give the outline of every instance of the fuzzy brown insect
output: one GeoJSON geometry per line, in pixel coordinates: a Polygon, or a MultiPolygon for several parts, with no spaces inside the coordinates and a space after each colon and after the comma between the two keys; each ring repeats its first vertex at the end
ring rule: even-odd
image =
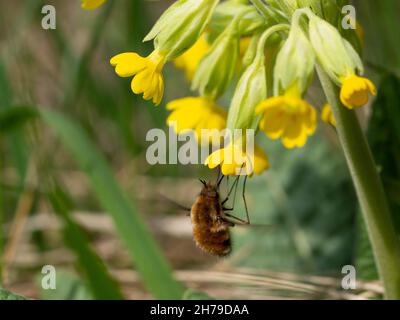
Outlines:
{"type": "Polygon", "coordinates": [[[204,185],[199,195],[193,205],[192,205],[190,214],[193,228],[193,237],[198,247],[209,253],[220,256],[224,256],[230,253],[231,249],[231,243],[229,227],[233,224],[227,221],[226,221],[219,194],[217,185],[207,182],[209,183],[203,183],[204,185]]]}
{"type": "Polygon", "coordinates": [[[194,240],[199,248],[211,254],[219,256],[225,256],[231,252],[231,240],[229,227],[233,227],[236,223],[229,220],[229,217],[236,218],[225,212],[225,210],[230,210],[223,207],[223,202],[221,202],[219,191],[219,183],[215,184],[210,182],[201,181],[203,184],[203,188],[191,208],[190,214],[192,223],[194,240]]]}

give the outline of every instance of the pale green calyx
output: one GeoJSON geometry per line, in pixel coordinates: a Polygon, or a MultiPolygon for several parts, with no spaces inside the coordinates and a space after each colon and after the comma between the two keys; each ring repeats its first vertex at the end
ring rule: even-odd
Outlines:
{"type": "Polygon", "coordinates": [[[313,76],[315,64],[315,55],[311,44],[298,24],[298,19],[294,19],[287,40],[279,52],[276,61],[274,71],[274,95],[276,96],[280,95],[296,83],[301,93],[304,94],[308,88],[313,76]]]}
{"type": "Polygon", "coordinates": [[[264,51],[266,40],[275,32],[287,29],[288,25],[277,25],[265,31],[258,42],[257,53],[253,61],[247,68],[242,75],[236,87],[231,103],[228,115],[227,128],[231,130],[248,128],[256,130],[260,119],[260,117],[255,114],[255,108],[260,102],[267,98],[267,88],[266,71],[264,51]]]}
{"type": "Polygon", "coordinates": [[[316,54],[318,61],[331,78],[338,84],[340,83],[340,79],[346,75],[358,73],[362,74],[364,70],[361,58],[349,42],[341,36],[338,30],[330,24],[312,13],[308,12],[307,14],[309,18],[309,32],[310,40],[316,54]]]}
{"type": "Polygon", "coordinates": [[[269,26],[273,24],[273,19],[271,18],[267,19],[259,14],[255,7],[250,5],[249,4],[248,0],[244,2],[240,1],[231,1],[222,2],[215,10],[213,16],[210,22],[210,26],[211,34],[215,34],[219,35],[232,21],[236,17],[239,15],[242,15],[238,28],[239,28],[238,32],[243,36],[249,35],[260,30],[265,30],[269,26]]]}
{"type": "Polygon", "coordinates": [[[223,94],[234,77],[237,66],[239,54],[239,45],[240,35],[238,32],[238,27],[241,17],[247,12],[244,12],[236,17],[219,37],[214,42],[209,51],[201,61],[197,69],[193,79],[192,86],[193,90],[199,90],[200,94],[204,96],[209,96],[216,99],[223,94]]]}
{"type": "Polygon", "coordinates": [[[143,41],[154,40],[154,45],[165,55],[168,60],[174,59],[182,54],[194,44],[201,34],[210,20],[214,10],[220,0],[178,0],[166,10],[143,41]]]}

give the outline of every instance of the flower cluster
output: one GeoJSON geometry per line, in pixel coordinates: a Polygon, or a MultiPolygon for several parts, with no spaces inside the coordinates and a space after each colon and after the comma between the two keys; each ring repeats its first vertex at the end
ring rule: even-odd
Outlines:
{"type": "MultiPolygon", "coordinates": [[[[145,100],[151,100],[158,106],[163,100],[164,84],[163,69],[165,64],[170,61],[185,71],[186,76],[192,84],[193,95],[167,103],[167,109],[172,111],[167,120],[168,125],[173,126],[178,134],[193,129],[200,144],[207,144],[212,142],[201,138],[201,129],[231,130],[252,130],[256,133],[261,131],[271,139],[279,139],[287,149],[303,147],[316,129],[318,120],[317,109],[305,100],[317,66],[323,70],[340,89],[340,99],[344,107],[352,109],[365,105],[371,96],[378,94],[374,84],[362,76],[364,71],[359,51],[361,40],[357,31],[345,33],[337,27],[342,17],[339,7],[347,1],[291,0],[249,1],[244,0],[178,0],[164,12],[143,41],[153,40],[154,50],[145,58],[133,52],[122,53],[112,57],[110,62],[118,76],[132,78],[131,89],[136,94],[142,94],[145,100]],[[219,101],[231,88],[233,92],[228,111],[220,106],[219,101]]],[[[211,168],[221,166],[223,175],[237,174],[239,168],[245,168],[246,174],[261,173],[269,167],[267,156],[258,145],[250,156],[245,152],[246,140],[245,136],[228,142],[222,149],[214,151],[205,162],[211,168]]],[[[336,122],[330,108],[324,107],[321,116],[323,120],[335,126],[336,122]]],[[[82,6],[93,7],[105,1],[83,0],[82,6]]]]}

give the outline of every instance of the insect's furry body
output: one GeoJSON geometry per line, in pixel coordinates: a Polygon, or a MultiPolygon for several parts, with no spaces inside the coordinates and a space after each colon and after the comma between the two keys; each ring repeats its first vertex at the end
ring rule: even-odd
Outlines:
{"type": "Polygon", "coordinates": [[[208,253],[220,256],[224,256],[230,253],[231,249],[231,241],[229,228],[233,224],[226,220],[226,219],[218,190],[218,186],[209,182],[210,183],[205,183],[199,195],[191,208],[191,218],[193,229],[193,236],[197,246],[208,253]]]}

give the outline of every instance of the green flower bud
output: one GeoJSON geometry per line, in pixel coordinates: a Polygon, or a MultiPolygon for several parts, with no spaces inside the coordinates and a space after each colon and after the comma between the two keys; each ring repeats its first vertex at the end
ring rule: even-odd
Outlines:
{"type": "Polygon", "coordinates": [[[246,0],[244,4],[242,1],[226,1],[217,6],[210,22],[209,28],[211,35],[215,35],[218,36],[232,21],[237,15],[242,15],[238,31],[241,36],[246,36],[254,33],[260,30],[264,29],[273,24],[273,19],[266,19],[258,13],[254,6],[248,5],[248,1],[246,0]]]}
{"type": "Polygon", "coordinates": [[[274,96],[280,95],[287,89],[296,83],[301,93],[304,93],[308,88],[313,76],[315,64],[315,55],[311,44],[298,24],[298,19],[295,19],[292,24],[289,35],[285,43],[279,52],[276,61],[274,71],[274,96]]]}
{"type": "Polygon", "coordinates": [[[165,55],[168,60],[174,59],[182,54],[194,44],[204,30],[211,17],[216,6],[220,0],[178,0],[164,12],[150,32],[144,39],[144,41],[154,40],[155,47],[159,49],[159,51],[165,55]]]}
{"type": "Polygon", "coordinates": [[[261,37],[258,44],[256,56],[251,64],[247,68],[242,75],[236,87],[231,103],[228,115],[227,128],[231,130],[238,129],[257,129],[260,116],[255,115],[255,109],[257,105],[267,97],[267,89],[266,70],[264,53],[266,40],[275,32],[288,28],[282,25],[276,25],[276,26],[269,28],[261,37]]]}
{"type": "Polygon", "coordinates": [[[249,66],[254,60],[255,56],[256,56],[257,52],[258,43],[260,38],[260,34],[257,34],[253,36],[252,37],[245,53],[242,60],[242,66],[245,68],[249,66]]]}
{"type": "Polygon", "coordinates": [[[358,71],[361,75],[363,72],[363,65],[361,59],[358,54],[350,43],[340,35],[339,31],[329,23],[318,17],[310,12],[308,12],[309,20],[309,30],[310,40],[319,62],[332,79],[338,84],[340,84],[340,78],[349,74],[353,74],[358,71]]]}
{"type": "Polygon", "coordinates": [[[209,96],[216,99],[224,93],[235,74],[239,55],[239,43],[240,39],[238,35],[238,27],[241,17],[247,12],[243,12],[236,17],[219,37],[214,42],[209,51],[201,61],[196,71],[192,84],[192,89],[194,90],[198,89],[202,96],[209,96]]]}

